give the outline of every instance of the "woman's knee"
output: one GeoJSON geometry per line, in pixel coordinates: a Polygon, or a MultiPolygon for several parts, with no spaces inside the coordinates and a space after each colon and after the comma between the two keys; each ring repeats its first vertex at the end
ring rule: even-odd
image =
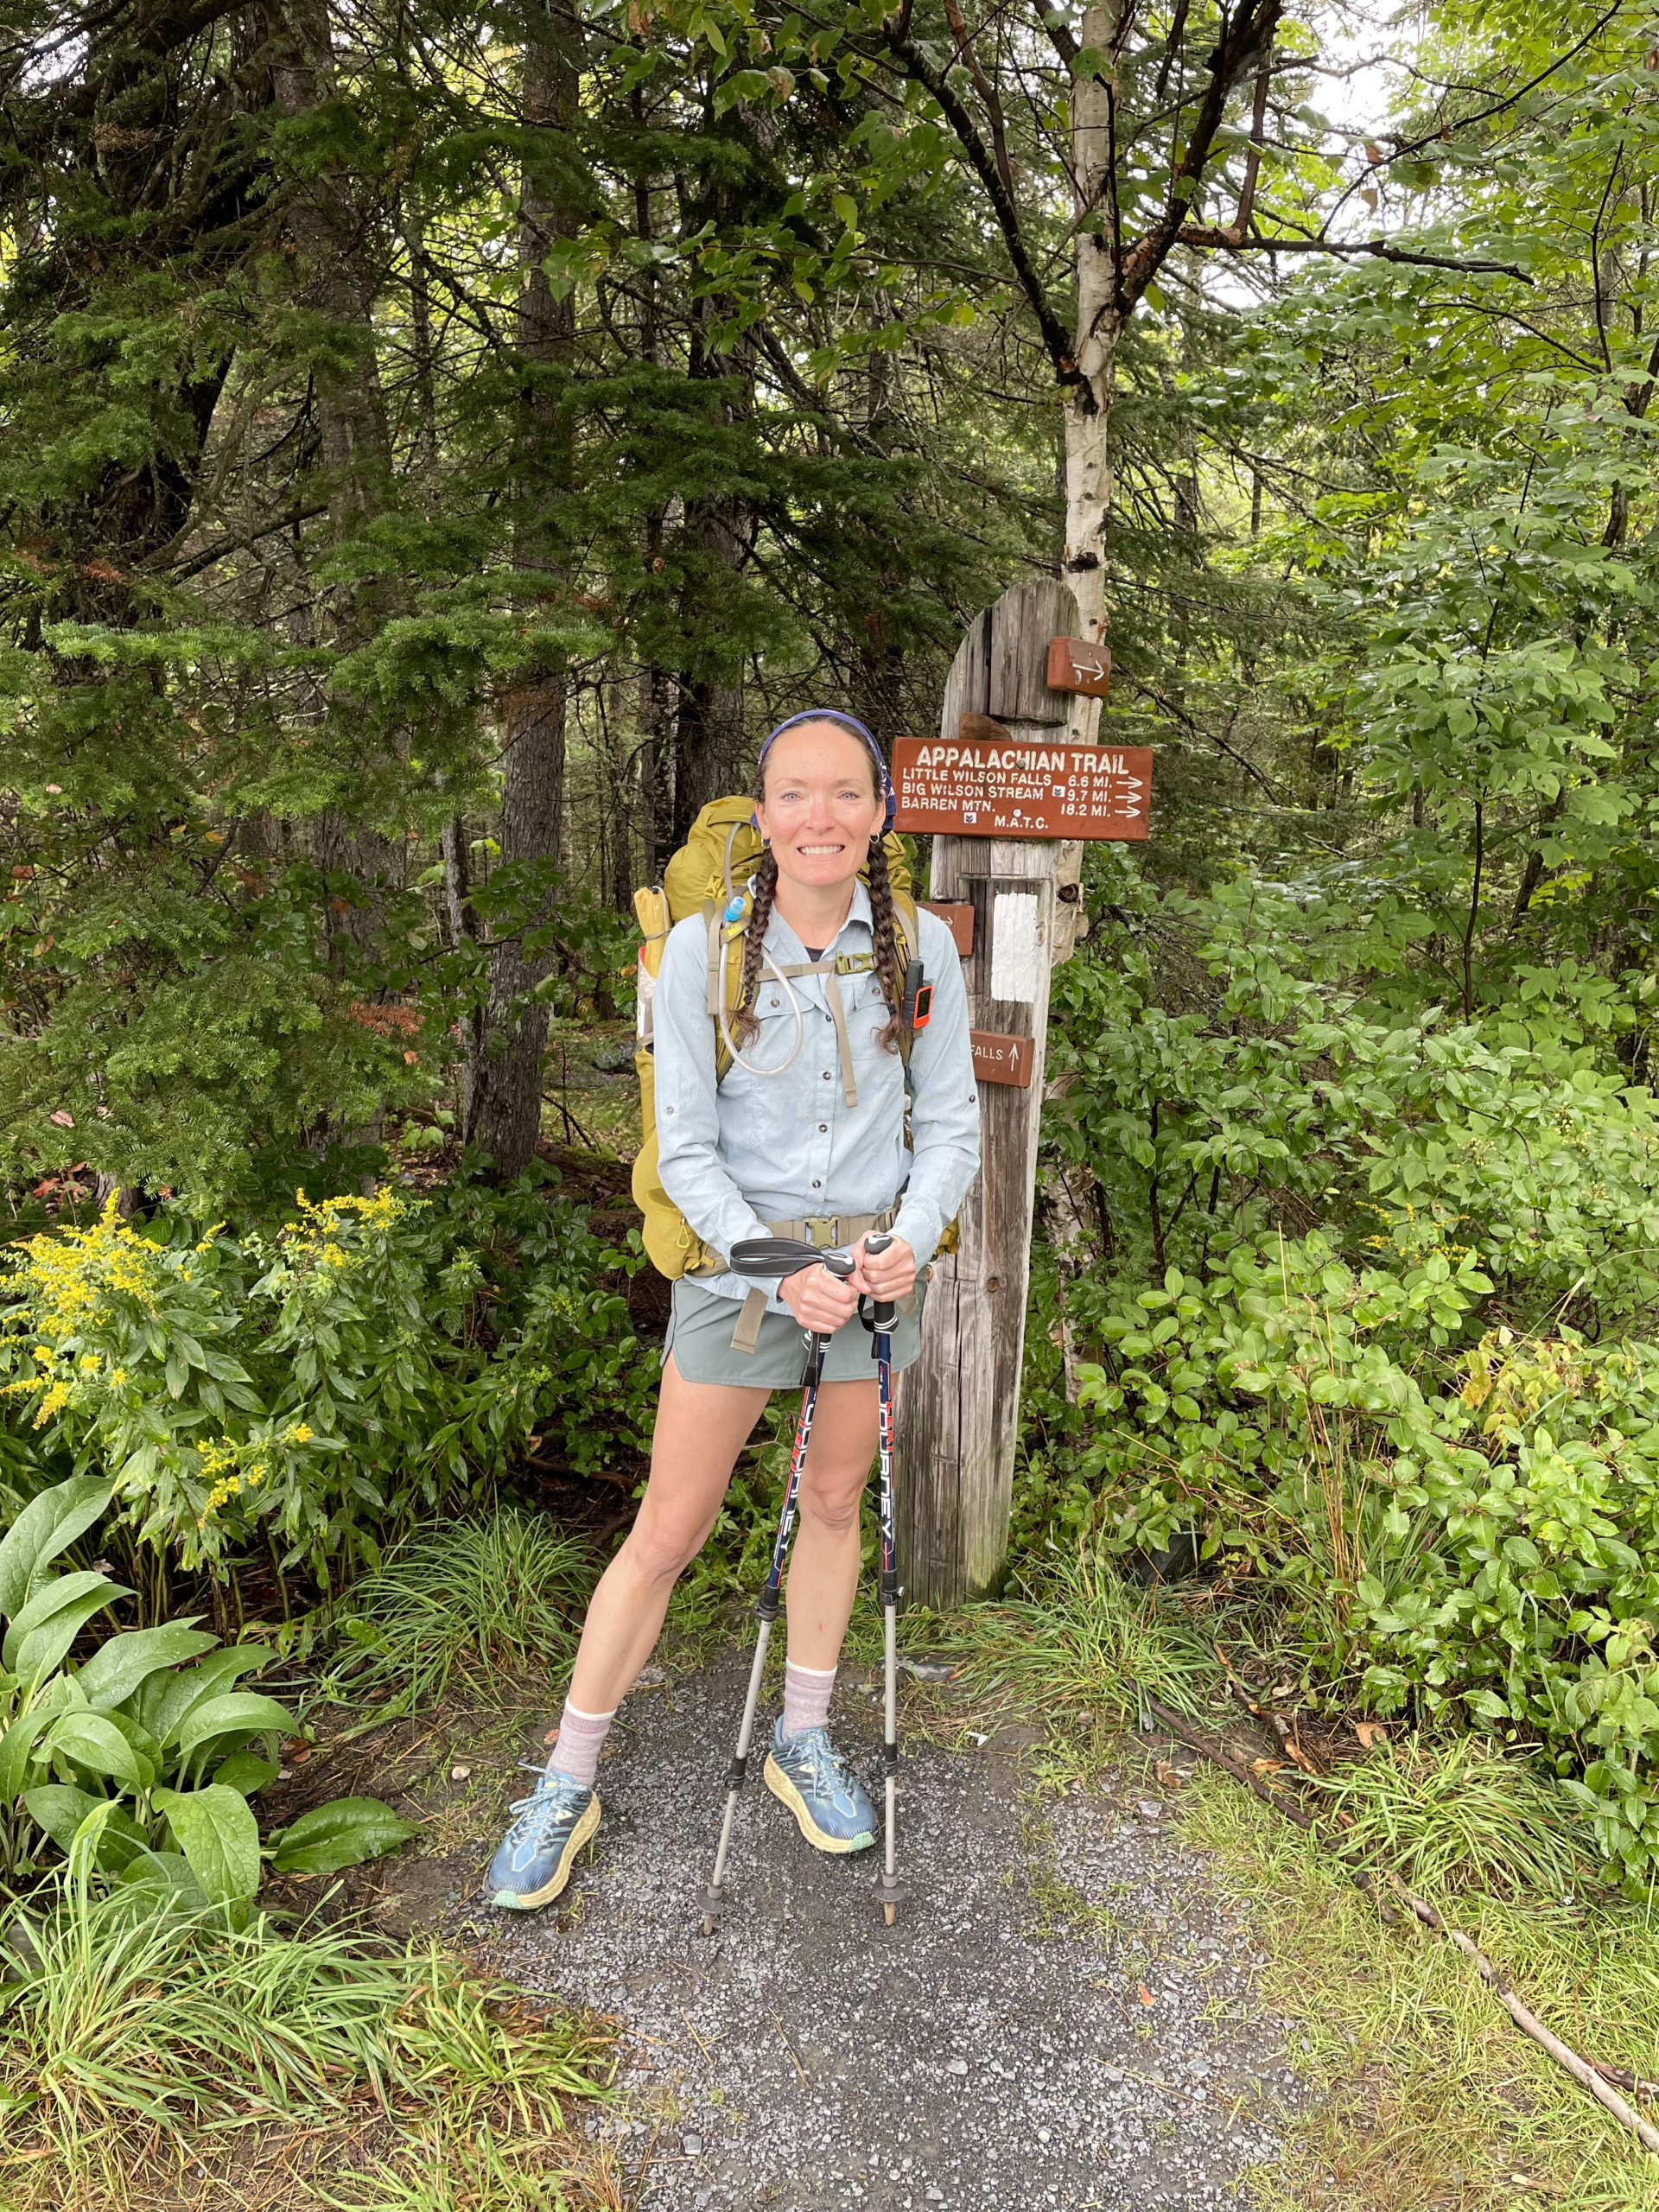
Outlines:
{"type": "Polygon", "coordinates": [[[839,1483],[824,1487],[803,1485],[798,1507],[803,1518],[811,1521],[829,1536],[844,1536],[856,1528],[859,1520],[863,1485],[860,1484],[839,1483]]]}
{"type": "Polygon", "coordinates": [[[635,1524],[623,1548],[631,1567],[645,1580],[658,1586],[671,1586],[701,1549],[704,1535],[665,1527],[635,1524]]]}

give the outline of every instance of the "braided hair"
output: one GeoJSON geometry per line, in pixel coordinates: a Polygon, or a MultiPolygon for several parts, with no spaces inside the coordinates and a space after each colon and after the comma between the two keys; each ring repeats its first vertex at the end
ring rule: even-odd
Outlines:
{"type": "MultiPolygon", "coordinates": [[[[876,976],[890,1017],[875,1040],[889,1052],[897,1051],[901,1033],[904,977],[895,926],[893,892],[883,838],[879,830],[869,842],[868,868],[876,976]]],[[[738,996],[730,1027],[740,1047],[747,1045],[758,1034],[760,1025],[753,1009],[758,996],[764,944],[774,904],[779,874],[775,856],[768,844],[751,879],[752,906],[746,932],[738,996]]],[[[750,796],[758,806],[766,801],[764,759],[756,772],[750,796]]],[[[872,758],[872,782],[880,795],[872,758]]]]}

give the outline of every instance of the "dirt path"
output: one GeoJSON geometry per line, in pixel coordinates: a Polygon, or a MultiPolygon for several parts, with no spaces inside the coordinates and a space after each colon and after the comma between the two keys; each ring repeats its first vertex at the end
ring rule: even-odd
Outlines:
{"type": "MultiPolygon", "coordinates": [[[[741,1693],[741,1659],[630,1700],[600,1779],[606,1812],[595,1857],[578,1872],[559,1916],[519,1921],[466,1907],[467,1940],[524,1984],[596,2007],[626,2022],[631,2063],[603,2128],[616,2139],[647,2212],[902,2212],[934,2204],[964,2212],[1027,2212],[1027,2207],[1173,2208],[1249,2204],[1247,2171],[1274,2156],[1274,2126],[1294,2094],[1281,2028],[1253,2003],[1249,1929],[1219,1902],[1199,1859],[1169,1833],[1160,1798],[1138,1783],[1031,1811],[1014,1759],[995,1746],[959,1755],[919,1745],[906,1764],[902,1859],[915,1894],[889,1931],[874,1904],[869,1862],[826,1860],[809,1849],[782,1807],[753,1783],[741,1812],[732,1869],[735,1910],[714,1940],[703,1938],[696,1900],[741,1693]]],[[[872,1698],[851,1687],[837,1694],[836,1734],[872,1772],[877,1730],[872,1698]]]]}

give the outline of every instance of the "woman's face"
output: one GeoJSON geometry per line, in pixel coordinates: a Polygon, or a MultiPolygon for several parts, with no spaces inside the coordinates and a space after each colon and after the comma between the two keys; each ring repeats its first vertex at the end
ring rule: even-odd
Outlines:
{"type": "Polygon", "coordinates": [[[776,739],[765,758],[765,800],[755,808],[762,835],[770,842],[781,880],[804,887],[828,887],[852,881],[867,858],[870,840],[880,828],[885,804],[875,790],[874,764],[870,752],[855,734],[830,722],[803,724],[776,739]]]}

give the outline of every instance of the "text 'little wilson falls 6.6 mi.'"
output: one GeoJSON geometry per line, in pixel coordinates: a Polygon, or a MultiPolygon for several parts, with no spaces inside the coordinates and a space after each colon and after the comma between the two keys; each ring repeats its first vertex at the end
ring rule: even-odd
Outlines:
{"type": "Polygon", "coordinates": [[[962,741],[956,743],[900,737],[894,744],[893,770],[897,795],[897,826],[901,830],[993,837],[1145,839],[1147,832],[1152,749],[1033,742],[1016,738],[988,716],[963,715],[962,741]]]}

